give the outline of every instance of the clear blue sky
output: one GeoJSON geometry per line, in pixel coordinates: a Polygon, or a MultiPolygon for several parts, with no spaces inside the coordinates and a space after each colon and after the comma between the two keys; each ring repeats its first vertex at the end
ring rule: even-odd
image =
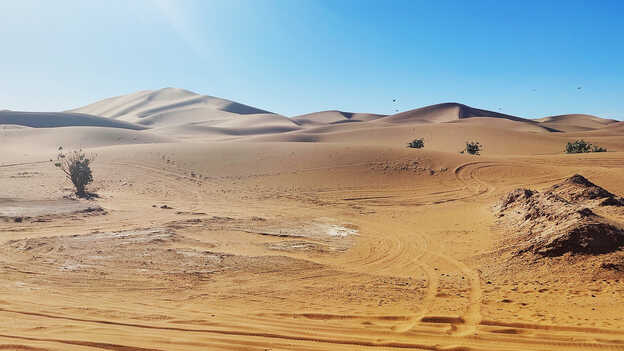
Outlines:
{"type": "Polygon", "coordinates": [[[0,0],[0,109],[29,110],[62,110],[77,107],[100,99],[141,90],[173,86],[241,102],[289,116],[328,109],[383,113],[452,101],[527,117],[569,113],[587,113],[624,120],[624,1],[415,1],[333,1],[289,0],[159,1],[137,0],[126,1],[0,0]]]}

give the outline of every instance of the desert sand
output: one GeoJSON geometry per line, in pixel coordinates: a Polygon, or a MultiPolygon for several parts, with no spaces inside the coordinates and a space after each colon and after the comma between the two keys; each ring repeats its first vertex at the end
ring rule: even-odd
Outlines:
{"type": "Polygon", "coordinates": [[[621,121],[589,115],[513,116],[450,102],[385,116],[361,112],[325,111],[291,118],[227,100],[172,88],[115,97],[61,113],[0,112],[0,350],[604,350],[624,350],[624,257],[620,250],[620,229],[624,227],[624,206],[617,205],[624,194],[624,129],[621,121]],[[52,162],[60,145],[67,150],[80,148],[95,156],[93,190],[100,198],[74,200],[71,186],[52,162]],[[604,153],[563,154],[566,142],[581,139],[609,149],[604,153]],[[485,145],[479,156],[458,153],[469,139],[485,145]],[[408,141],[424,137],[425,149],[406,148],[408,141]],[[609,241],[593,234],[595,227],[607,234],[609,241]]]}

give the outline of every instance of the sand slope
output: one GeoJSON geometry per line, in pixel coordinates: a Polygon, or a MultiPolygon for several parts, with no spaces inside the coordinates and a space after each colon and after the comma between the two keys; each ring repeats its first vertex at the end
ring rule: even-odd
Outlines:
{"type": "Polygon", "coordinates": [[[81,113],[55,112],[25,112],[4,110],[0,112],[0,125],[18,125],[36,128],[49,128],[58,127],[81,126],[99,127],[118,128],[136,130],[141,130],[146,128],[144,127],[123,121],[118,121],[107,118],[81,113]]]}
{"type": "Polygon", "coordinates": [[[463,104],[455,103],[442,103],[440,104],[432,105],[403,112],[392,115],[379,120],[379,122],[396,123],[436,123],[453,121],[466,118],[475,117],[488,117],[501,118],[520,121],[526,121],[528,120],[518,117],[491,111],[474,108],[463,104]]]}
{"type": "Polygon", "coordinates": [[[106,99],[71,111],[90,113],[120,121],[126,121],[149,128],[161,135],[189,138],[203,138],[213,140],[247,135],[279,133],[299,129],[298,122],[279,115],[253,107],[228,100],[209,96],[203,96],[186,90],[173,88],[166,88],[154,91],[142,91],[135,93],[106,99]]]}
{"type": "Polygon", "coordinates": [[[56,149],[60,146],[71,149],[130,144],[136,144],[170,142],[176,140],[169,137],[156,135],[147,131],[136,131],[128,129],[118,128],[77,126],[73,127],[41,128],[15,127],[0,128],[0,152],[9,154],[20,153],[36,154],[41,153],[55,155],[56,149]]]}
{"type": "Polygon", "coordinates": [[[324,111],[312,113],[291,117],[292,120],[301,125],[307,126],[309,125],[313,126],[317,125],[332,124],[352,122],[362,122],[369,121],[384,117],[385,115],[365,113],[357,113],[333,110],[329,111],[324,111]]]}
{"type": "Polygon", "coordinates": [[[153,127],[168,126],[192,122],[203,122],[212,120],[227,119],[237,115],[270,114],[270,112],[235,102],[210,96],[203,96],[186,90],[174,88],[166,88],[158,90],[141,91],[134,93],[107,99],[70,111],[75,112],[89,113],[97,115],[153,127]],[[184,116],[181,120],[176,119],[180,113],[184,116]]]}
{"type": "Polygon", "coordinates": [[[555,129],[564,132],[570,132],[585,131],[604,128],[614,123],[618,122],[617,120],[600,118],[595,116],[582,114],[569,114],[563,115],[553,116],[536,119],[541,125],[555,129]]]}

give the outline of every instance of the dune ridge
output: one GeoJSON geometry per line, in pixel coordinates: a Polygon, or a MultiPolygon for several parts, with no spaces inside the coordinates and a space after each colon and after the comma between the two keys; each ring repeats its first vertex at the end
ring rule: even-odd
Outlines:
{"type": "Polygon", "coordinates": [[[146,90],[109,98],[65,112],[44,113],[0,111],[0,124],[42,128],[89,126],[136,130],[139,134],[146,133],[149,137],[121,137],[109,131],[110,139],[104,144],[113,145],[118,140],[130,141],[190,139],[204,141],[246,140],[254,142],[330,142],[367,144],[372,140],[381,145],[401,147],[413,138],[424,137],[428,146],[443,152],[457,152],[467,140],[479,140],[487,145],[487,153],[559,153],[567,141],[585,137],[588,141],[612,150],[620,148],[621,122],[589,115],[575,114],[553,116],[531,119],[473,107],[455,102],[437,104],[389,115],[328,110],[291,117],[287,117],[233,101],[200,94],[187,90],[174,88],[166,88],[157,90],[146,90]],[[507,143],[512,138],[527,138],[533,142],[520,149],[507,143]]]}
{"type": "Polygon", "coordinates": [[[122,121],[118,121],[98,116],[81,113],[53,112],[33,112],[11,111],[5,110],[0,112],[0,125],[17,125],[35,128],[75,127],[76,126],[103,127],[136,130],[143,130],[147,128],[131,123],[122,121]]]}
{"type": "Polygon", "coordinates": [[[312,125],[333,124],[349,122],[365,122],[385,117],[386,115],[366,113],[358,113],[335,110],[330,110],[326,111],[322,111],[291,117],[292,120],[301,125],[312,125]]]}
{"type": "Polygon", "coordinates": [[[228,100],[206,95],[201,95],[187,90],[175,88],[164,88],[159,90],[148,90],[110,98],[82,107],[71,110],[69,112],[83,112],[130,122],[155,126],[169,126],[173,124],[180,124],[175,119],[175,114],[154,122],[145,122],[149,118],[169,113],[191,110],[199,117],[198,121],[204,121],[230,117],[234,115],[271,114],[274,113],[228,100]]]}

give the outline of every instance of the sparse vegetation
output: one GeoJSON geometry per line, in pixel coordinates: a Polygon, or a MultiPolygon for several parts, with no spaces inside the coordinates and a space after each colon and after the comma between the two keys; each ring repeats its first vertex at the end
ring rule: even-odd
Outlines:
{"type": "Polygon", "coordinates": [[[473,155],[480,155],[480,153],[483,149],[483,145],[481,144],[477,141],[468,141],[467,140],[465,149],[460,152],[461,153],[467,153],[473,155]]]}
{"type": "Polygon", "coordinates": [[[590,152],[591,148],[591,144],[587,143],[583,140],[577,140],[573,142],[568,142],[565,149],[566,153],[585,153],[590,152]]]}
{"type": "Polygon", "coordinates": [[[424,139],[422,138],[417,138],[419,139],[414,139],[413,141],[408,143],[408,147],[411,148],[415,148],[419,149],[424,147],[424,139]]]}
{"type": "Polygon", "coordinates": [[[592,151],[593,152],[607,152],[607,149],[605,148],[600,147],[596,146],[593,146],[592,151]]]}
{"type": "Polygon", "coordinates": [[[87,193],[86,188],[88,184],[92,183],[93,179],[93,175],[90,165],[93,160],[93,156],[87,155],[81,150],[75,150],[71,152],[65,153],[62,146],[58,150],[57,160],[55,166],[59,168],[72,183],[76,190],[76,195],[79,197],[89,197],[90,193],[87,193]]]}
{"type": "Polygon", "coordinates": [[[578,153],[601,152],[606,152],[607,150],[606,148],[598,147],[584,141],[584,140],[580,139],[573,142],[568,142],[564,151],[569,154],[578,153]]]}

